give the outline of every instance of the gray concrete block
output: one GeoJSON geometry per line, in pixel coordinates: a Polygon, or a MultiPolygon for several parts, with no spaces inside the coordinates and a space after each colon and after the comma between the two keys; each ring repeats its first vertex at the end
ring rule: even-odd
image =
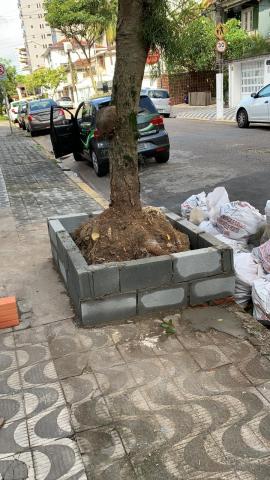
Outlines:
{"type": "Polygon", "coordinates": [[[121,292],[133,291],[139,289],[151,288],[169,284],[172,279],[172,258],[168,255],[163,256],[140,259],[122,263],[120,270],[120,284],[121,292]]]}
{"type": "Polygon", "coordinates": [[[72,233],[73,232],[81,225],[89,220],[89,215],[85,213],[81,213],[79,214],[63,215],[58,217],[59,222],[61,223],[68,233],[72,233]]]}
{"type": "Polygon", "coordinates": [[[92,274],[85,260],[79,251],[69,250],[67,254],[68,262],[68,287],[73,289],[73,285],[76,285],[76,289],[80,300],[85,299],[94,298],[93,287],[93,279],[92,274]]]}
{"type": "Polygon", "coordinates": [[[191,286],[190,291],[190,304],[193,305],[200,304],[206,301],[219,298],[225,298],[234,294],[235,288],[235,277],[231,275],[232,276],[218,276],[202,280],[195,281],[191,286]]]}
{"type": "Polygon", "coordinates": [[[65,284],[66,286],[67,284],[67,271],[64,263],[59,259],[58,260],[59,270],[65,284]]]}
{"type": "Polygon", "coordinates": [[[188,284],[183,284],[176,286],[167,288],[151,290],[146,291],[138,292],[138,312],[141,313],[151,311],[157,309],[177,307],[183,307],[187,305],[188,284]]]}
{"type": "Polygon", "coordinates": [[[93,280],[94,297],[101,297],[115,293],[120,293],[119,268],[117,265],[109,264],[103,265],[94,265],[89,267],[92,274],[93,280]]]}
{"type": "Polygon", "coordinates": [[[57,240],[57,247],[58,257],[66,266],[67,268],[67,252],[70,250],[78,251],[78,248],[75,243],[72,239],[67,231],[61,231],[56,234],[57,240]]]}
{"type": "Polygon", "coordinates": [[[177,222],[181,220],[180,216],[172,212],[168,211],[167,211],[165,212],[164,212],[166,216],[166,217],[173,226],[177,228],[177,222]]]}
{"type": "Polygon", "coordinates": [[[52,220],[48,220],[48,230],[51,243],[52,244],[57,248],[57,238],[56,234],[59,232],[65,231],[65,229],[61,223],[56,219],[52,220]]]}
{"type": "Polygon", "coordinates": [[[193,224],[187,220],[185,219],[184,219],[176,221],[176,227],[183,233],[187,235],[188,235],[190,241],[190,245],[192,249],[196,249],[201,247],[198,246],[198,239],[199,231],[198,227],[193,224]]]}
{"type": "Polygon", "coordinates": [[[211,275],[222,273],[222,258],[221,253],[219,250],[212,248],[204,248],[206,249],[192,250],[188,251],[174,254],[171,255],[173,259],[173,282],[177,283],[197,278],[205,277],[211,275]]]}
{"type": "Polygon", "coordinates": [[[81,320],[83,326],[92,325],[98,325],[104,323],[109,323],[109,322],[128,318],[128,317],[136,315],[136,293],[128,294],[118,295],[111,297],[107,297],[101,300],[81,302],[81,320]]]}
{"type": "Polygon", "coordinates": [[[52,257],[56,267],[59,268],[58,262],[58,258],[57,251],[53,244],[51,244],[51,247],[52,257]]]}
{"type": "Polygon", "coordinates": [[[208,233],[200,233],[198,237],[198,247],[196,248],[206,248],[211,247],[224,248],[228,248],[228,245],[214,237],[214,236],[208,233]]]}
{"type": "Polygon", "coordinates": [[[223,269],[224,273],[235,273],[234,264],[234,254],[233,249],[228,246],[225,248],[222,247],[220,251],[221,251],[222,257],[223,269]]]}

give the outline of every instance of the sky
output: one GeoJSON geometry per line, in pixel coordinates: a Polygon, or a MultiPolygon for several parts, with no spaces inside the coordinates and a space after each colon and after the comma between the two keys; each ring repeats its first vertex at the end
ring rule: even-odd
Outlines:
{"type": "Polygon", "coordinates": [[[18,54],[15,47],[20,47],[24,45],[20,19],[19,18],[19,11],[17,3],[17,0],[0,0],[0,58],[4,58],[8,59],[17,67],[19,67],[18,54]]]}

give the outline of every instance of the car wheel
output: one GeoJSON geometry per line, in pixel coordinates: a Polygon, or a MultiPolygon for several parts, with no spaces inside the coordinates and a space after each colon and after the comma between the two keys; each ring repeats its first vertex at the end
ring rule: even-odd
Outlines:
{"type": "Polygon", "coordinates": [[[82,156],[79,152],[73,152],[73,154],[74,160],[78,162],[79,161],[83,161],[84,159],[82,156]]]}
{"type": "Polygon", "coordinates": [[[238,127],[241,128],[248,128],[249,126],[248,114],[247,113],[245,109],[240,109],[237,113],[237,119],[238,127]]]}
{"type": "Polygon", "coordinates": [[[95,172],[98,177],[102,177],[106,175],[108,173],[109,169],[107,164],[101,163],[101,162],[97,153],[95,150],[92,150],[91,153],[91,159],[93,166],[95,172]]]}
{"type": "Polygon", "coordinates": [[[156,162],[159,163],[164,163],[168,162],[170,154],[169,151],[165,151],[167,152],[163,152],[155,155],[156,162]]]}
{"type": "Polygon", "coordinates": [[[36,136],[36,132],[32,131],[33,130],[29,130],[30,132],[31,137],[32,137],[36,136]]]}
{"type": "Polygon", "coordinates": [[[170,117],[170,113],[165,113],[164,116],[165,118],[169,118],[170,117]]]}

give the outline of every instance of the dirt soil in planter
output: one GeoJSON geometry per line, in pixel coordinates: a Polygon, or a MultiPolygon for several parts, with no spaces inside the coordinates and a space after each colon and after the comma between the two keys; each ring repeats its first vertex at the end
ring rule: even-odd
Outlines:
{"type": "Polygon", "coordinates": [[[98,264],[106,262],[115,262],[131,260],[185,251],[190,249],[188,236],[173,228],[162,212],[158,209],[154,207],[145,207],[141,212],[134,214],[129,213],[125,216],[121,216],[111,208],[107,209],[103,213],[79,227],[73,234],[73,239],[81,251],[88,264],[98,264]]]}

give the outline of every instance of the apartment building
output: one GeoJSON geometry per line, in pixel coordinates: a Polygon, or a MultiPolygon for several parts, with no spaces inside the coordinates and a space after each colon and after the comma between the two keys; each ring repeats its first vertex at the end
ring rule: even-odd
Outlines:
{"type": "Polygon", "coordinates": [[[45,20],[45,14],[44,5],[42,0],[18,0],[18,5],[21,21],[26,51],[27,55],[28,67],[31,72],[43,66],[44,66],[44,57],[42,56],[48,47],[52,45],[59,40],[61,36],[48,25],[45,20]]]}

